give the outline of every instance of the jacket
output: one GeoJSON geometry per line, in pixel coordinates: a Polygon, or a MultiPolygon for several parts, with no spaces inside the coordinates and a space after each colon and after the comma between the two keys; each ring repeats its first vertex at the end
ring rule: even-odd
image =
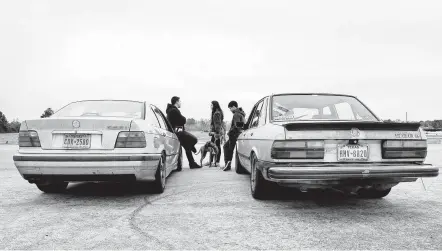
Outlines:
{"type": "Polygon", "coordinates": [[[175,129],[178,127],[183,127],[184,130],[184,125],[185,125],[187,120],[186,119],[181,113],[179,109],[176,106],[169,104],[168,103],[166,111],[167,117],[167,118],[173,128],[175,129]]]}
{"type": "Polygon", "coordinates": [[[242,133],[244,124],[245,124],[245,112],[241,109],[243,108],[239,108],[234,111],[234,112],[230,129],[228,133],[228,136],[237,138],[242,133]]]}
{"type": "Polygon", "coordinates": [[[219,111],[215,111],[211,119],[211,132],[213,132],[218,135],[223,134],[225,133],[224,128],[223,118],[223,114],[219,111]]]}

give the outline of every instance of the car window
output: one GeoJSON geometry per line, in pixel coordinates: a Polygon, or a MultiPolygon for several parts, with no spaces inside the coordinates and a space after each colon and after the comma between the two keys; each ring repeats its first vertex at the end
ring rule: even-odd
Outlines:
{"type": "Polygon", "coordinates": [[[162,113],[157,107],[153,106],[153,109],[162,129],[172,132],[173,132],[172,128],[169,125],[167,121],[167,120],[162,113]]]}
{"type": "Polygon", "coordinates": [[[146,120],[148,124],[155,127],[160,128],[160,125],[156,115],[155,114],[152,109],[146,109],[146,120]]]}
{"type": "Polygon", "coordinates": [[[262,107],[264,102],[262,101],[257,105],[257,109],[256,109],[252,119],[250,128],[253,128],[258,126],[259,124],[259,118],[261,114],[262,110],[262,107]]]}
{"type": "Polygon", "coordinates": [[[262,126],[265,125],[266,121],[267,113],[267,106],[268,100],[267,97],[263,103],[262,110],[261,108],[260,116],[258,122],[258,126],[262,126]]]}
{"type": "Polygon", "coordinates": [[[115,117],[119,117],[134,118],[141,119],[142,117],[144,107],[144,103],[141,102],[131,101],[105,100],[92,100],[88,101],[82,101],[71,103],[62,108],[54,113],[51,117],[115,117]]]}
{"type": "Polygon", "coordinates": [[[174,132],[170,124],[167,119],[164,115],[160,109],[156,108],[156,111],[158,115],[163,121],[166,127],[164,128],[167,130],[171,132],[174,132]]]}
{"type": "Polygon", "coordinates": [[[302,120],[351,120],[378,121],[374,114],[363,105],[359,100],[354,97],[349,96],[337,95],[309,94],[286,94],[282,95],[277,95],[272,98],[272,120],[277,121],[284,122],[302,120]]]}
{"type": "Polygon", "coordinates": [[[323,109],[323,115],[332,115],[331,111],[329,106],[325,107],[323,109]]]}
{"type": "Polygon", "coordinates": [[[156,117],[157,118],[160,125],[160,129],[161,128],[165,130],[167,130],[167,127],[164,121],[161,116],[158,112],[157,109],[156,110],[153,106],[152,108],[155,113],[156,117]]]}
{"type": "Polygon", "coordinates": [[[252,109],[250,113],[249,114],[247,121],[247,128],[250,128],[251,124],[251,122],[253,118],[254,113],[257,107],[256,104],[252,109]]]}
{"type": "Polygon", "coordinates": [[[335,104],[335,107],[340,120],[355,120],[354,114],[351,106],[347,103],[338,103],[340,104],[335,104]]]}

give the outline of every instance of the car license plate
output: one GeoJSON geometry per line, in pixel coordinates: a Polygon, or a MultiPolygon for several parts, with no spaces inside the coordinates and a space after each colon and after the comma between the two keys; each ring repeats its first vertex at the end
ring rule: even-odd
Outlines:
{"type": "Polygon", "coordinates": [[[86,149],[90,148],[91,142],[91,135],[89,134],[64,134],[63,143],[63,148],[76,149],[86,149]]]}
{"type": "Polygon", "coordinates": [[[363,161],[368,160],[369,156],[369,149],[368,145],[339,145],[338,148],[338,161],[363,161]]]}

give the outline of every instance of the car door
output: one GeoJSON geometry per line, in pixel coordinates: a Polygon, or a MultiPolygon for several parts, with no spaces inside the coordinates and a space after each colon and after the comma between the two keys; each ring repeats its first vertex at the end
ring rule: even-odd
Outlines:
{"type": "Polygon", "coordinates": [[[179,146],[180,148],[179,142],[176,136],[173,131],[170,127],[165,117],[160,110],[156,106],[151,106],[159,122],[161,129],[161,134],[162,142],[164,142],[164,147],[166,154],[166,162],[167,174],[174,170],[177,164],[179,152],[179,146]]]}
{"type": "Polygon", "coordinates": [[[246,122],[244,126],[245,130],[242,133],[238,138],[237,142],[237,146],[236,150],[240,161],[243,166],[246,167],[248,166],[250,161],[249,160],[246,153],[250,150],[249,149],[247,145],[247,139],[248,131],[250,127],[251,121],[253,118],[255,111],[257,108],[257,104],[255,104],[255,105],[252,109],[246,122]]]}
{"type": "Polygon", "coordinates": [[[249,141],[251,145],[251,149],[250,152],[254,152],[258,159],[263,160],[264,154],[271,151],[271,146],[269,146],[269,142],[271,142],[270,145],[273,144],[273,140],[268,139],[271,134],[264,126],[268,123],[268,106],[269,98],[265,98],[262,103],[262,106],[258,107],[256,114],[257,123],[255,123],[253,130],[249,137],[249,141]]]}
{"type": "Polygon", "coordinates": [[[247,128],[249,128],[244,132],[243,132],[241,136],[242,138],[242,144],[240,152],[239,151],[240,155],[241,162],[243,166],[250,170],[250,159],[251,153],[257,143],[256,141],[256,137],[255,133],[257,129],[259,126],[259,122],[260,114],[261,114],[264,102],[264,99],[258,102],[255,106],[253,113],[249,119],[247,128]]]}

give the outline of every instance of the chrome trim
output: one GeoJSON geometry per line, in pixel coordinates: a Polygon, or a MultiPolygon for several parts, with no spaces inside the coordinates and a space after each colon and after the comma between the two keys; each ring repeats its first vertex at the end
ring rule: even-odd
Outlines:
{"type": "Polygon", "coordinates": [[[292,182],[297,183],[302,181],[315,180],[320,180],[324,181],[337,180],[360,179],[384,179],[407,178],[436,177],[439,173],[439,168],[428,164],[412,164],[398,163],[394,164],[378,163],[351,163],[347,164],[329,163],[278,163],[258,161],[258,167],[263,173],[265,178],[271,181],[278,182],[292,182]]]}
{"type": "Polygon", "coordinates": [[[85,130],[86,131],[80,130],[65,130],[57,131],[59,130],[56,130],[52,131],[52,134],[89,134],[100,135],[104,134],[100,131],[96,131],[90,130],[89,131],[85,130]]]}
{"type": "Polygon", "coordinates": [[[13,161],[34,161],[57,162],[90,162],[113,161],[153,161],[161,159],[161,154],[131,155],[110,155],[106,154],[100,155],[60,155],[38,154],[40,155],[34,154],[29,154],[25,155],[21,154],[17,154],[13,156],[13,161]]]}

